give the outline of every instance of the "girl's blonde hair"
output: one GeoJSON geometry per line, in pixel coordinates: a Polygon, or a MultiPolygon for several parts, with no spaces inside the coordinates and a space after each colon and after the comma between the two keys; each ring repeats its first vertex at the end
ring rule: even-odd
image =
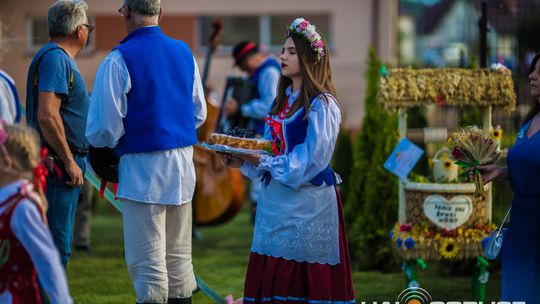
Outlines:
{"type": "MultiPolygon", "coordinates": [[[[8,155],[1,155],[4,153],[0,153],[0,156],[9,157],[12,162],[12,169],[8,170],[15,176],[28,179],[33,181],[34,175],[34,170],[41,161],[40,154],[39,135],[32,129],[18,125],[14,125],[4,124],[3,127],[8,135],[7,139],[4,145],[8,155]]],[[[47,204],[46,200],[41,190],[37,189],[42,201],[40,206],[44,210],[46,210],[47,204]]]]}

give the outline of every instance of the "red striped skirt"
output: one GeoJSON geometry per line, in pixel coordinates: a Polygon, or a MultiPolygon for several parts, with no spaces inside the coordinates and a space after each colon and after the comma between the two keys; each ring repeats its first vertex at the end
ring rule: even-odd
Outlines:
{"type": "Polygon", "coordinates": [[[340,263],[336,265],[302,262],[252,253],[250,254],[244,289],[244,303],[315,303],[319,304],[328,303],[354,303],[355,299],[352,278],[352,274],[346,232],[344,223],[341,198],[338,191],[336,191],[338,208],[339,224],[339,243],[340,263]]]}

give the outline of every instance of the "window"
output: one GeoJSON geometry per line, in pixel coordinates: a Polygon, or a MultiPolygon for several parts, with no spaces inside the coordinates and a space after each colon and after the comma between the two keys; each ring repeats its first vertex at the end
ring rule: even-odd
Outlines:
{"type": "Polygon", "coordinates": [[[199,42],[202,46],[206,46],[213,29],[211,25],[214,19],[219,19],[223,21],[223,35],[220,44],[226,47],[231,47],[240,42],[245,40],[256,41],[260,41],[260,24],[258,16],[205,16],[200,18],[200,37],[199,42]]]}
{"type": "MultiPolygon", "coordinates": [[[[287,27],[299,14],[287,15],[275,14],[277,15],[237,16],[201,16],[199,19],[199,30],[200,36],[198,41],[202,50],[207,44],[208,39],[213,29],[211,24],[214,19],[221,19],[224,25],[221,43],[221,48],[224,52],[228,51],[237,43],[246,40],[256,41],[268,46],[275,51],[280,50],[284,40],[284,34],[286,33],[287,27]]],[[[331,47],[330,15],[326,14],[309,14],[302,16],[306,19],[315,24],[331,47]]]]}
{"type": "MultiPolygon", "coordinates": [[[[27,19],[27,47],[30,52],[36,52],[44,45],[49,42],[48,24],[47,17],[43,16],[34,16],[27,19]]],[[[93,50],[94,42],[94,35],[96,35],[95,29],[90,35],[87,45],[81,54],[87,54],[93,50]]],[[[94,25],[94,21],[89,15],[89,24],[94,25]]]]}
{"type": "Polygon", "coordinates": [[[28,42],[28,50],[35,51],[48,42],[49,38],[48,31],[47,17],[30,17],[27,22],[28,34],[29,39],[28,42]]]}

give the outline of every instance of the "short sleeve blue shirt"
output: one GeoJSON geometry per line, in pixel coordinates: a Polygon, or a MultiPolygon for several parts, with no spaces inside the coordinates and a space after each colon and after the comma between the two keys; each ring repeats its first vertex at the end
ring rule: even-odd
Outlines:
{"type": "Polygon", "coordinates": [[[79,150],[86,151],[89,145],[85,137],[85,130],[90,99],[86,85],[75,61],[70,57],[55,43],[50,42],[39,50],[29,67],[27,85],[27,124],[39,131],[40,130],[37,120],[38,97],[38,92],[50,92],[58,94],[62,96],[62,105],[60,109],[60,113],[64,126],[66,139],[70,147],[79,150]],[[43,54],[38,69],[38,83],[37,92],[33,92],[33,85],[37,61],[43,54]],[[74,76],[73,88],[69,91],[71,71],[74,76]],[[55,49],[48,52],[46,52],[51,49],[55,49]]]}

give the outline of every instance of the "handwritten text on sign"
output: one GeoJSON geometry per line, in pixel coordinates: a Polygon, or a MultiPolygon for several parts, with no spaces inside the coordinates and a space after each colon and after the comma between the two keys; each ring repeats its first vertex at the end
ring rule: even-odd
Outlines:
{"type": "Polygon", "coordinates": [[[442,228],[446,228],[450,230],[456,229],[465,223],[472,213],[472,201],[469,196],[459,195],[451,198],[450,201],[440,195],[429,195],[424,201],[424,212],[427,218],[436,225],[442,228]]]}

